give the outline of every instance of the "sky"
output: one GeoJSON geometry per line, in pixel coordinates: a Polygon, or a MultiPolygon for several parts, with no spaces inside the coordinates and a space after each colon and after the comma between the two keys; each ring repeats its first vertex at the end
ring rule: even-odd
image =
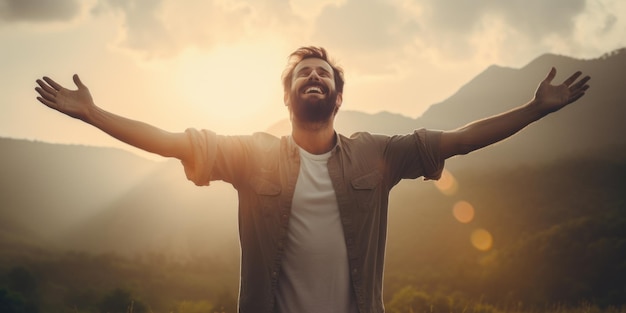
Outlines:
{"type": "Polygon", "coordinates": [[[77,73],[90,90],[97,105],[116,114],[146,122],[170,131],[182,131],[188,127],[207,128],[222,134],[247,134],[266,129],[277,121],[289,117],[284,105],[280,76],[290,53],[301,46],[323,46],[345,71],[346,81],[342,109],[374,113],[385,111],[417,118],[431,105],[444,100],[490,65],[520,68],[545,52],[589,59],[626,46],[626,1],[616,0],[473,0],[186,0],[0,0],[0,136],[57,143],[120,147],[138,153],[90,126],[49,109],[35,100],[35,80],[45,75],[74,90],[71,75],[77,73]]]}

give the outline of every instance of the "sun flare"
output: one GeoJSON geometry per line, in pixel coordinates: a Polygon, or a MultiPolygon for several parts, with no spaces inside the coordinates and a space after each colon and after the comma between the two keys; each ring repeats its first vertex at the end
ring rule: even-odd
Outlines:
{"type": "Polygon", "coordinates": [[[285,64],[285,59],[280,57],[285,53],[274,51],[271,46],[266,46],[258,44],[243,44],[216,48],[209,54],[194,50],[188,51],[180,57],[176,75],[176,81],[177,87],[183,101],[195,111],[230,124],[243,124],[252,119],[257,120],[278,119],[282,116],[268,116],[268,112],[276,112],[277,108],[282,109],[282,90],[280,80],[280,75],[285,64]]]}

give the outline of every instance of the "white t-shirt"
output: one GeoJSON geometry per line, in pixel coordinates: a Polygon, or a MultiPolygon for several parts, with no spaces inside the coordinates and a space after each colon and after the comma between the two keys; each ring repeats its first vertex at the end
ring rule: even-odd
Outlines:
{"type": "Polygon", "coordinates": [[[285,313],[349,313],[358,311],[352,292],[346,247],[336,196],[327,168],[327,162],[331,155],[331,152],[320,155],[311,154],[300,148],[300,169],[294,193],[288,232],[288,239],[282,263],[282,270],[278,286],[277,300],[278,312],[285,313]]]}

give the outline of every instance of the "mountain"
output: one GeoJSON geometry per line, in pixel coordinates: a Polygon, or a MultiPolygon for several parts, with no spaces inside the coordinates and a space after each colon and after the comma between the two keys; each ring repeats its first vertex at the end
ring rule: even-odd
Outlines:
{"type": "Polygon", "coordinates": [[[225,246],[230,246],[231,255],[235,254],[237,245],[236,228],[236,195],[231,187],[225,184],[216,183],[210,188],[199,188],[186,180],[180,163],[172,161],[157,162],[145,159],[120,149],[70,145],[62,145],[5,138],[0,138],[0,209],[0,246],[15,246],[16,244],[65,250],[77,250],[97,253],[114,252],[130,255],[141,253],[165,252],[182,257],[188,257],[199,249],[205,252],[209,249],[224,250],[225,246]],[[206,221],[212,221],[211,227],[207,229],[206,221]]]}
{"type": "Polygon", "coordinates": [[[626,78],[626,47],[592,60],[579,60],[567,57],[548,54],[539,57],[520,69],[514,69],[491,66],[465,85],[454,95],[442,102],[431,106],[415,123],[421,127],[444,129],[452,129],[466,124],[472,121],[508,110],[531,99],[538,83],[545,77],[551,66],[555,66],[559,72],[553,83],[560,83],[572,73],[578,70],[592,77],[590,83],[591,87],[583,98],[555,114],[548,116],[525,129],[519,134],[501,143],[463,158],[457,162],[467,166],[492,166],[496,164],[515,164],[557,160],[574,155],[602,155],[607,158],[624,158],[625,154],[626,138],[620,134],[626,133],[626,125],[624,121],[626,117],[626,93],[622,92],[626,78]]]}
{"type": "Polygon", "coordinates": [[[237,196],[235,191],[230,185],[220,182],[213,182],[210,188],[199,188],[185,178],[182,165],[177,161],[167,161],[159,164],[157,168],[146,176],[142,184],[136,185],[128,192],[109,204],[95,216],[71,229],[66,234],[60,241],[64,246],[83,251],[95,252],[112,251],[128,255],[139,253],[163,253],[184,259],[218,253],[225,258],[238,258],[237,207],[237,196]]]}
{"type": "Polygon", "coordinates": [[[0,138],[0,201],[2,213],[0,235],[19,234],[22,241],[54,242],[64,232],[76,224],[80,224],[94,215],[128,191],[132,186],[141,184],[146,174],[154,170],[156,163],[138,157],[130,153],[118,149],[70,145],[61,145],[4,138],[0,138]]]}
{"type": "MultiPolygon", "coordinates": [[[[12,246],[18,244],[97,252],[117,252],[131,255],[136,253],[167,252],[186,258],[218,251],[228,258],[237,256],[237,195],[230,185],[215,181],[210,188],[198,188],[186,180],[181,165],[174,161],[154,162],[117,149],[54,144],[2,138],[0,146],[0,244],[12,246]]],[[[507,169],[503,173],[527,166],[551,168],[557,160],[581,158],[597,162],[626,160],[626,122],[626,95],[623,91],[623,83],[626,79],[626,48],[592,60],[578,60],[558,55],[543,55],[520,69],[491,66],[461,88],[448,99],[434,105],[416,120],[386,111],[374,115],[351,111],[340,111],[336,124],[339,131],[345,134],[361,131],[391,134],[411,132],[415,128],[451,129],[461,126],[473,120],[501,112],[525,102],[531,97],[537,84],[554,64],[559,71],[558,82],[577,68],[592,76],[592,87],[583,99],[569,107],[536,123],[512,138],[486,149],[448,160],[447,168],[454,173],[484,171],[485,178],[495,175],[494,167],[507,169]]],[[[404,212],[393,208],[404,206],[405,199],[419,195],[427,198],[438,192],[431,184],[404,182],[392,194],[392,212],[397,220],[404,212]]],[[[282,134],[288,132],[288,121],[282,121],[271,127],[270,132],[282,134]]],[[[523,187],[518,193],[540,192],[523,187]]],[[[470,186],[479,182],[470,180],[464,186],[470,186]]]]}

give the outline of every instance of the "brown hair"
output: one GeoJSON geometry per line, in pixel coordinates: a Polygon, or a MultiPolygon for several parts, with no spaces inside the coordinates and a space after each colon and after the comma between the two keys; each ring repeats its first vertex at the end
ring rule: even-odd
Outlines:
{"type": "Polygon", "coordinates": [[[327,62],[333,70],[333,74],[335,82],[335,88],[338,93],[342,93],[345,81],[344,80],[344,76],[343,69],[337,65],[334,61],[330,59],[326,50],[321,47],[310,46],[306,47],[301,47],[289,55],[288,63],[282,74],[282,80],[284,91],[288,93],[291,87],[293,72],[298,63],[305,59],[312,58],[318,58],[327,62]]]}

